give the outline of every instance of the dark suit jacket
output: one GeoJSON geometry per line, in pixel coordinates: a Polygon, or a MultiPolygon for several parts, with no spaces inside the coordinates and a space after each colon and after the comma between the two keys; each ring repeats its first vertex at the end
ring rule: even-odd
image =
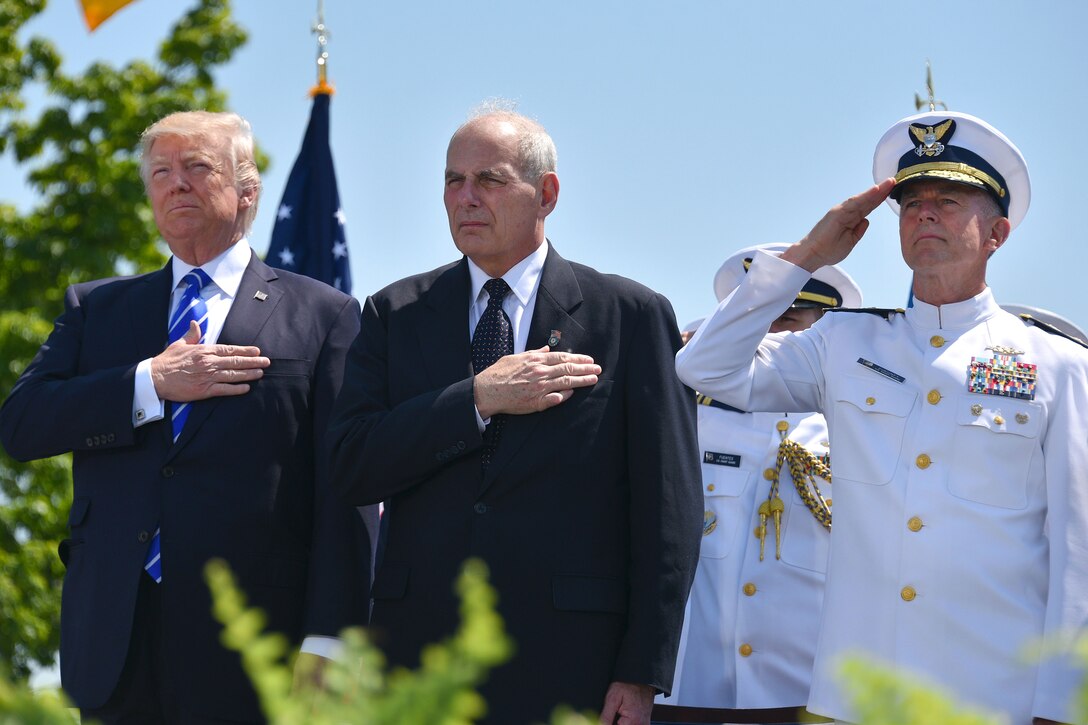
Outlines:
{"type": "Polygon", "coordinates": [[[330,495],[325,435],[332,404],[342,379],[344,355],[358,328],[359,310],[356,300],[312,279],[269,268],[254,255],[247,269],[218,341],[223,344],[256,345],[273,362],[247,394],[195,402],[180,439],[173,444],[169,420],[132,428],[133,375],[138,362],[161,352],[167,342],[166,327],[172,280],[170,267],[144,276],[96,281],[70,287],[55,328],[0,410],[0,437],[11,456],[24,461],[73,451],[74,498],[69,519],[72,537],[61,546],[67,565],[62,598],[61,669],[63,687],[81,708],[99,707],[111,694],[124,664],[149,535],[162,526],[164,644],[180,700],[197,712],[245,720],[260,719],[256,700],[235,654],[222,649],[202,571],[209,557],[224,557],[238,576],[251,604],[265,609],[271,626],[298,642],[304,635],[335,635],[345,626],[365,623],[369,598],[370,540],[359,514],[330,495]]]}
{"type": "Polygon", "coordinates": [[[422,645],[451,635],[458,620],[452,583],[464,559],[477,555],[487,562],[505,623],[518,648],[514,660],[493,672],[485,691],[492,723],[544,720],[557,703],[599,710],[610,680],[640,683],[669,691],[685,601],[696,564],[702,520],[693,395],[674,377],[673,356],[680,343],[672,308],[664,298],[634,282],[564,261],[552,248],[546,258],[526,348],[545,346],[554,330],[561,337],[554,349],[590,354],[603,370],[598,383],[541,414],[507,416],[496,453],[485,475],[481,473],[481,436],[475,419],[468,319],[470,283],[466,260],[391,285],[365,301],[361,334],[349,352],[344,385],[330,430],[335,484],[351,504],[386,502],[387,543],[375,577],[372,633],[394,663],[415,665],[422,645]]]}

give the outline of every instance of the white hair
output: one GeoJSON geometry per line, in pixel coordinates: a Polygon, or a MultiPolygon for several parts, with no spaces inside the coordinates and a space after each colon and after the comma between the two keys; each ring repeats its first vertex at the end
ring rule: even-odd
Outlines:
{"type": "Polygon", "coordinates": [[[509,122],[516,128],[518,135],[518,157],[519,171],[527,181],[535,183],[546,173],[557,171],[557,152],[554,142],[541,123],[516,111],[517,103],[509,99],[491,98],[480,103],[470,112],[468,120],[453,133],[455,137],[462,130],[477,123],[483,118],[495,118],[509,122]]]}

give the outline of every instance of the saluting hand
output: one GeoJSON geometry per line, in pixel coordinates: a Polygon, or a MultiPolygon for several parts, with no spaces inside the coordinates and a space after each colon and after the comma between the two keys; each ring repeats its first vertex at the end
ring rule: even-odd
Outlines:
{"type": "Polygon", "coordinates": [[[594,385],[602,369],[588,355],[563,352],[552,352],[546,345],[536,350],[505,356],[475,376],[474,393],[476,406],[482,418],[486,419],[496,414],[524,414],[538,412],[557,405],[570,398],[574,389],[594,385]]]}
{"type": "Polygon", "coordinates": [[[868,215],[887,198],[895,184],[894,179],[889,178],[850,198],[828,211],[825,215],[803,239],[786,250],[780,258],[814,273],[820,267],[839,263],[844,260],[860,240],[869,226],[868,215]]]}
{"type": "Polygon", "coordinates": [[[254,346],[210,345],[198,345],[201,335],[199,325],[192,320],[189,329],[184,337],[170,345],[151,361],[151,373],[157,395],[162,399],[177,402],[188,402],[221,396],[242,395],[250,390],[249,382],[259,379],[270,362],[269,358],[260,356],[260,349],[254,346]]]}

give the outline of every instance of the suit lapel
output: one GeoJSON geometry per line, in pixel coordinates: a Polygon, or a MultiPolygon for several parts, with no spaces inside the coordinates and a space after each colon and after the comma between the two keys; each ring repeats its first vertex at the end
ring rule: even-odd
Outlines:
{"type": "Polygon", "coordinates": [[[555,351],[575,351],[584,337],[584,329],[571,315],[581,304],[583,300],[581,289],[570,264],[552,248],[549,252],[543,270],[535,308],[527,341],[527,349],[536,349],[548,344],[555,351]],[[551,346],[550,341],[553,332],[558,332],[558,344],[551,346]]]}
{"type": "Polygon", "coordinates": [[[433,387],[445,386],[472,374],[468,316],[471,290],[470,278],[466,259],[450,267],[437,278],[425,295],[424,304],[419,318],[413,326],[418,332],[418,340],[429,381],[433,387]]]}
{"type": "MultiPolygon", "coordinates": [[[[555,351],[577,351],[585,335],[584,328],[571,316],[583,301],[582,292],[569,262],[562,258],[552,246],[543,267],[534,310],[528,334],[526,349],[533,350],[549,344],[554,331],[559,333],[559,344],[552,346],[555,351]]],[[[503,469],[514,460],[518,452],[530,438],[541,420],[541,414],[507,415],[495,455],[482,480],[481,493],[488,488],[503,469]]]]}
{"type": "MultiPolygon", "coordinates": [[[[168,339],[168,324],[173,278],[171,264],[168,260],[164,268],[146,275],[139,279],[132,292],[132,296],[127,305],[130,317],[127,339],[131,340],[134,347],[132,354],[132,360],[143,360],[156,356],[166,348],[168,339]]],[[[168,446],[172,444],[169,420],[163,424],[154,426],[168,446]]]]}
{"type": "MultiPolygon", "coordinates": [[[[245,346],[252,345],[282,300],[284,293],[277,283],[278,273],[262,261],[253,253],[241,280],[238,290],[218,339],[218,344],[228,344],[245,346]]],[[[222,397],[214,397],[194,403],[181,434],[174,447],[174,453],[193,437],[222,401],[222,397]]]]}
{"type": "Polygon", "coordinates": [[[228,314],[218,341],[222,344],[245,345],[252,345],[283,298],[283,290],[275,283],[278,278],[277,272],[262,261],[254,253],[243,275],[237,294],[228,314]]]}
{"type": "Polygon", "coordinates": [[[157,355],[165,349],[167,342],[169,308],[171,295],[172,273],[170,262],[164,268],[143,276],[135,286],[132,293],[133,297],[128,305],[130,314],[129,333],[128,337],[136,347],[135,358],[140,360],[157,355]]]}

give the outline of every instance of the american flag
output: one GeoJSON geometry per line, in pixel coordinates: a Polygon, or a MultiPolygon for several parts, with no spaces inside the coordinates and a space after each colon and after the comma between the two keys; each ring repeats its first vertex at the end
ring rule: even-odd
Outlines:
{"type": "Polygon", "coordinates": [[[340,204],[329,140],[329,121],[330,93],[320,91],[315,94],[309,122],[298,157],[291,171],[281,202],[276,211],[277,219],[273,229],[271,243],[265,259],[269,265],[313,277],[349,294],[352,286],[345,232],[345,216],[340,204]]]}

